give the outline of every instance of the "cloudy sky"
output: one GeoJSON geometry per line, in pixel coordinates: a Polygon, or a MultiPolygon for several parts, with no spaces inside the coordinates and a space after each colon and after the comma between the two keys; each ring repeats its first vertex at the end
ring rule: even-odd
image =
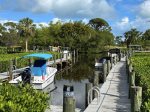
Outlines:
{"type": "Polygon", "coordinates": [[[136,28],[141,31],[145,31],[146,29],[150,28],[150,0],[0,0],[0,23],[3,23],[7,21],[17,21],[25,17],[28,17],[34,20],[35,23],[41,23],[46,24],[51,21],[55,21],[60,20],[64,21],[71,20],[82,20],[87,23],[90,19],[99,17],[105,19],[109,23],[113,30],[111,31],[116,35],[123,35],[124,32],[127,31],[132,28],[136,28]]]}

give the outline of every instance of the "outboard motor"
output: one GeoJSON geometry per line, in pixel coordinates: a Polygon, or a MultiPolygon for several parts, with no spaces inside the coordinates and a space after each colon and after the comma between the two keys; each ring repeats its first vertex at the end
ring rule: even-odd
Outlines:
{"type": "Polygon", "coordinates": [[[23,84],[30,84],[31,82],[31,72],[30,68],[28,68],[24,70],[21,74],[21,76],[23,84]]]}

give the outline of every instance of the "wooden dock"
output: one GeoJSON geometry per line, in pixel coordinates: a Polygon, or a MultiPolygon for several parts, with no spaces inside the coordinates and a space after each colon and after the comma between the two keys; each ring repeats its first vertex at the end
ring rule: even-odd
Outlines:
{"type": "Polygon", "coordinates": [[[128,87],[126,71],[125,58],[122,58],[121,61],[116,64],[112,69],[108,75],[106,81],[102,86],[100,89],[101,93],[100,94],[100,100],[98,104],[97,103],[97,98],[94,99],[90,105],[86,108],[84,112],[130,112],[130,104],[131,104],[129,99],[128,98],[128,87]]]}

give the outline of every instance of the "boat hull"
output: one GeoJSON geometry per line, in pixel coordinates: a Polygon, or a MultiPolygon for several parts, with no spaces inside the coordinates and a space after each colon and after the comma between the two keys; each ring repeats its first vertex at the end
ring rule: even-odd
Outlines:
{"type": "MultiPolygon", "coordinates": [[[[31,84],[34,89],[40,89],[40,90],[45,88],[49,85],[54,82],[54,78],[56,74],[57,70],[58,69],[54,69],[52,73],[50,73],[44,80],[38,81],[34,81],[36,80],[32,81],[31,79],[31,84]]],[[[22,82],[21,76],[18,77],[10,81],[8,82],[12,84],[18,85],[19,82],[22,82]]]]}

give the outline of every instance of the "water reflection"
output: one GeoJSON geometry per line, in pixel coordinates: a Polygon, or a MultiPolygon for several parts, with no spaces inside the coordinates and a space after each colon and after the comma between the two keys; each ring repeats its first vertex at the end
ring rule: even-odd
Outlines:
{"type": "MultiPolygon", "coordinates": [[[[74,86],[74,90],[76,102],[76,107],[81,109],[84,110],[85,108],[85,83],[91,82],[94,75],[94,69],[95,57],[100,57],[100,55],[99,54],[95,55],[96,54],[92,55],[79,55],[77,61],[73,64],[71,68],[67,69],[64,73],[57,74],[55,78],[55,84],[52,84],[48,86],[48,87],[43,90],[46,91],[50,92],[50,93],[51,97],[51,104],[54,105],[63,105],[63,86],[66,85],[72,85],[74,86]],[[53,91],[51,92],[49,91],[53,91]]],[[[74,62],[74,59],[73,60],[74,62]]]]}

